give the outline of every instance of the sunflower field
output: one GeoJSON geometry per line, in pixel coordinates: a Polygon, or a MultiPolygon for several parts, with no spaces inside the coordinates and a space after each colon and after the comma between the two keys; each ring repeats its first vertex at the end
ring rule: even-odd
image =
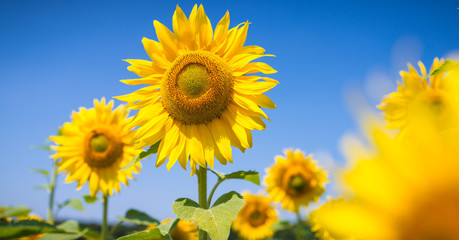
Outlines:
{"type": "Polygon", "coordinates": [[[209,240],[304,240],[457,240],[459,236],[459,4],[454,1],[357,1],[353,2],[271,1],[194,2],[122,1],[20,1],[6,0],[0,3],[0,27],[2,31],[0,64],[1,98],[0,239],[67,240],[209,240]]]}

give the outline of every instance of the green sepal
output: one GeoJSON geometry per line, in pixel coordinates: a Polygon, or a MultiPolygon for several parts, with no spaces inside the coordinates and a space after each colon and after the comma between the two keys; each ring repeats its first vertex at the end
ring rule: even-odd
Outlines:
{"type": "Polygon", "coordinates": [[[157,152],[161,141],[158,141],[158,142],[150,146],[148,150],[146,151],[141,152],[139,155],[134,157],[128,164],[123,167],[120,171],[123,171],[128,169],[133,166],[138,162],[143,159],[157,152]]]}
{"type": "Polygon", "coordinates": [[[207,232],[212,240],[224,240],[228,239],[232,222],[240,209],[244,203],[243,197],[237,192],[232,191],[222,195],[214,204],[210,209],[204,209],[199,206],[199,204],[188,198],[180,198],[175,201],[172,206],[173,212],[181,219],[195,223],[199,228],[207,232]]]}
{"type": "Polygon", "coordinates": [[[93,204],[97,201],[97,197],[94,197],[90,195],[83,195],[83,197],[84,201],[88,204],[93,204]]]}
{"type": "Polygon", "coordinates": [[[456,61],[450,60],[449,59],[445,61],[440,67],[430,74],[426,76],[426,78],[434,75],[443,73],[451,71],[459,71],[459,61],[456,61]]]}

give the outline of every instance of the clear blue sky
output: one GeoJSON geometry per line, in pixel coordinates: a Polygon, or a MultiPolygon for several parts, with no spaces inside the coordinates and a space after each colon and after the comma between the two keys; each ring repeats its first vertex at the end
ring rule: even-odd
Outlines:
{"type": "MultiPolygon", "coordinates": [[[[343,133],[357,129],[344,97],[348,89],[358,88],[365,94],[371,104],[376,104],[383,94],[395,89],[395,82],[399,79],[398,71],[406,68],[406,62],[422,60],[429,66],[435,56],[443,57],[459,48],[459,2],[453,1],[206,1],[202,2],[214,27],[228,9],[231,17],[231,28],[248,19],[251,23],[246,44],[261,46],[278,57],[264,59],[280,72],[272,75],[281,83],[268,94],[279,107],[274,110],[265,110],[271,119],[265,131],[254,132],[254,146],[244,154],[234,151],[234,165],[216,165],[216,169],[224,172],[254,169],[264,175],[264,169],[272,164],[274,155],[282,154],[283,149],[291,147],[314,153],[320,164],[327,165],[326,159],[333,158],[338,164],[343,162],[338,145],[343,133]]],[[[127,64],[122,59],[130,58],[147,59],[141,41],[142,37],[157,39],[151,22],[157,20],[171,28],[176,1],[31,1],[3,0],[0,5],[0,205],[25,205],[41,216],[46,215],[47,195],[44,191],[32,190],[33,186],[45,182],[41,176],[30,172],[30,168],[51,168],[48,152],[30,149],[32,145],[42,144],[49,135],[55,134],[58,127],[70,119],[71,112],[81,106],[91,107],[94,98],[111,97],[132,92],[137,88],[120,83],[119,79],[136,78],[134,74],[126,70],[127,64]]],[[[144,161],[142,173],[118,194],[111,199],[109,219],[113,222],[129,208],[134,207],[160,219],[173,216],[170,207],[175,199],[181,197],[197,198],[197,178],[191,177],[177,165],[168,173],[165,166],[154,168],[155,157],[144,161]]],[[[99,221],[101,217],[101,205],[88,206],[84,213],[63,209],[60,217],[99,221]]],[[[61,201],[88,193],[88,187],[75,191],[76,184],[64,184],[60,176],[56,199],[61,201]]],[[[217,195],[233,189],[239,191],[248,190],[256,192],[260,190],[257,186],[238,181],[224,183],[217,195]]],[[[181,1],[179,5],[188,15],[195,2],[181,1]]]]}

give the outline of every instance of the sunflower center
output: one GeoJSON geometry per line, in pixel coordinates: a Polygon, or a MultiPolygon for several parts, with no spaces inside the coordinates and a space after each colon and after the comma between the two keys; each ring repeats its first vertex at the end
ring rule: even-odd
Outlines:
{"type": "Polygon", "coordinates": [[[108,147],[109,141],[107,137],[105,135],[101,134],[99,135],[94,135],[90,140],[90,147],[94,152],[101,153],[105,152],[105,151],[108,147]]]}
{"type": "Polygon", "coordinates": [[[267,215],[261,211],[257,209],[252,212],[251,213],[249,217],[249,222],[251,226],[256,227],[262,225],[266,222],[267,218],[267,215]]]}
{"type": "Polygon", "coordinates": [[[84,145],[85,153],[85,161],[89,166],[99,168],[103,168],[111,166],[123,153],[123,143],[117,140],[108,130],[102,129],[97,129],[92,131],[86,136],[84,145]]]}
{"type": "Polygon", "coordinates": [[[459,239],[459,229],[457,224],[459,221],[459,192],[455,189],[448,189],[437,192],[429,193],[429,195],[418,199],[405,219],[397,224],[400,235],[398,239],[415,240],[424,240],[437,239],[441,240],[446,239],[459,239]]]}
{"type": "Polygon", "coordinates": [[[291,176],[289,184],[290,188],[296,191],[297,192],[302,192],[306,184],[302,176],[300,175],[296,175],[292,177],[291,176]]]}
{"type": "Polygon", "coordinates": [[[178,87],[182,90],[185,95],[190,98],[196,98],[202,95],[210,89],[210,84],[209,79],[210,77],[206,67],[200,64],[189,64],[183,68],[177,77],[177,83],[178,87]]]}
{"type": "Polygon", "coordinates": [[[228,65],[217,55],[207,51],[198,50],[187,52],[176,58],[164,75],[161,87],[161,95],[163,106],[173,118],[185,124],[199,124],[208,122],[221,116],[222,112],[226,109],[231,99],[233,91],[233,79],[232,72],[228,65]]]}

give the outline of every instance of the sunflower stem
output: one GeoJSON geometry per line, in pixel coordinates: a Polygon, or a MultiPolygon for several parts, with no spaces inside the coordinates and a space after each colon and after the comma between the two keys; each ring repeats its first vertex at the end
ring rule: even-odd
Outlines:
{"type": "MultiPolygon", "coordinates": [[[[204,209],[208,209],[207,194],[207,169],[200,166],[198,170],[197,169],[198,184],[199,202],[200,206],[204,209]]],[[[207,240],[207,232],[203,231],[204,230],[199,229],[199,240],[207,240]]]]}
{"type": "Polygon", "coordinates": [[[54,224],[55,219],[53,213],[54,201],[54,197],[55,193],[57,173],[56,164],[54,160],[53,161],[53,166],[51,174],[51,179],[49,185],[50,190],[49,201],[48,211],[47,216],[47,220],[50,224],[54,224]]]}
{"type": "Polygon", "coordinates": [[[108,212],[108,196],[104,195],[103,202],[103,219],[101,232],[102,238],[103,240],[107,240],[109,239],[108,232],[107,216],[108,212]]]}
{"type": "Polygon", "coordinates": [[[299,240],[303,239],[302,233],[303,221],[300,214],[300,212],[299,210],[296,214],[297,218],[297,224],[295,233],[296,237],[297,240],[299,240]]]}

